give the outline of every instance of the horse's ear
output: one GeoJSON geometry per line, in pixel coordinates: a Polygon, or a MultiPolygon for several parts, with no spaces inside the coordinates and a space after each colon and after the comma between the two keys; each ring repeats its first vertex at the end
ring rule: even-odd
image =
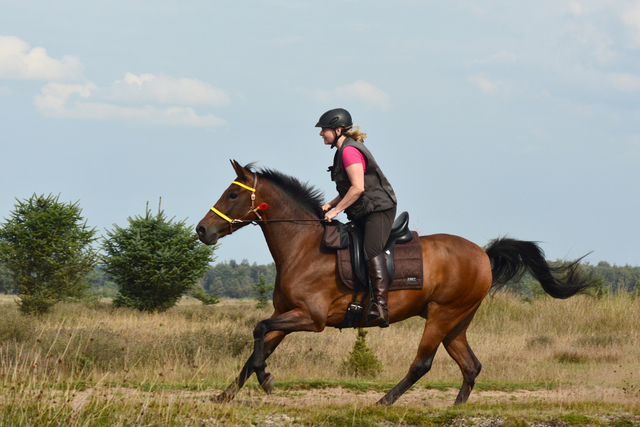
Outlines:
{"type": "Polygon", "coordinates": [[[231,163],[237,175],[237,178],[242,179],[244,179],[245,175],[245,169],[235,160],[230,160],[231,163]]]}

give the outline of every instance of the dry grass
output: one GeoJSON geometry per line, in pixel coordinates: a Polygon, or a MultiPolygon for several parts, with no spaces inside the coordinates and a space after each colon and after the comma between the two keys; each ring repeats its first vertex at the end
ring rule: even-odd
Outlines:
{"type": "MultiPolygon", "coordinates": [[[[255,310],[253,301],[224,301],[216,306],[203,306],[196,300],[183,300],[179,306],[164,313],[151,315],[124,309],[114,309],[107,301],[96,305],[59,304],[50,315],[38,318],[20,316],[10,296],[0,300],[0,398],[3,410],[0,424],[59,425],[129,425],[148,424],[205,425],[201,420],[226,420],[225,424],[251,424],[256,414],[273,417],[280,411],[272,406],[253,407],[211,404],[207,398],[234,379],[252,349],[252,329],[258,321],[269,316],[269,310],[255,310]]],[[[640,413],[640,300],[621,295],[598,299],[581,296],[562,301],[545,298],[527,303],[504,293],[485,300],[469,329],[468,336],[471,346],[484,366],[471,400],[473,409],[473,397],[485,392],[501,392],[525,389],[595,390],[589,394],[571,401],[566,405],[590,404],[593,409],[606,400],[608,412],[618,407],[640,413]],[[611,393],[606,399],[597,393],[611,393]]],[[[299,383],[311,388],[314,381],[346,387],[364,383],[378,393],[399,381],[405,374],[414,357],[424,324],[423,319],[412,319],[384,330],[371,328],[367,341],[382,363],[384,370],[375,380],[354,380],[342,374],[341,365],[354,344],[356,331],[328,329],[321,334],[299,333],[288,336],[267,363],[280,384],[299,383]]],[[[432,369],[415,389],[458,387],[461,382],[460,370],[442,349],[436,357],[432,369]]],[[[252,380],[238,399],[261,400],[263,396],[252,380]]]]}

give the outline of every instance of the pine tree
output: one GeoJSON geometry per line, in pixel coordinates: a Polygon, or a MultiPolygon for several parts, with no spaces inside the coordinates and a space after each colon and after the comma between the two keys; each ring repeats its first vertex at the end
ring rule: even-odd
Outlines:
{"type": "Polygon", "coordinates": [[[359,328],[356,340],[348,358],[343,361],[343,368],[347,373],[356,377],[375,377],[382,369],[382,365],[381,363],[375,354],[366,344],[366,335],[369,333],[365,329],[359,328]]]}
{"type": "Polygon", "coordinates": [[[58,301],[71,297],[83,297],[88,287],[87,275],[92,271],[98,260],[97,252],[92,246],[96,229],[88,227],[81,214],[79,203],[61,203],[58,197],[33,194],[31,198],[17,203],[11,216],[0,230],[0,260],[9,272],[19,299],[18,304],[21,312],[27,314],[44,314],[58,301]]]}
{"type": "Polygon", "coordinates": [[[177,222],[169,221],[161,209],[155,217],[148,209],[144,217],[128,218],[129,225],[126,229],[115,225],[115,231],[108,231],[103,246],[106,255],[104,259],[105,270],[119,287],[119,292],[114,301],[115,306],[136,308],[141,311],[164,311],[174,306],[181,297],[191,291],[197,280],[203,276],[213,258],[213,248],[200,243],[192,227],[187,227],[184,221],[177,222]]]}
{"type": "Polygon", "coordinates": [[[273,284],[267,284],[264,277],[261,273],[259,276],[259,282],[253,285],[252,286],[254,290],[254,297],[257,302],[255,307],[259,309],[267,307],[269,302],[271,293],[274,288],[273,284]]]}

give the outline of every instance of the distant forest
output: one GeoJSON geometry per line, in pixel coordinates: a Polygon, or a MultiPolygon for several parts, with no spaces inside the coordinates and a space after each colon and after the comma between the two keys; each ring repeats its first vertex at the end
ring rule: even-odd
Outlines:
{"type": "MultiPolygon", "coordinates": [[[[237,299],[254,297],[253,285],[258,283],[262,274],[267,285],[275,283],[276,271],[275,264],[259,265],[255,263],[250,264],[246,259],[239,263],[234,260],[228,262],[224,262],[213,265],[199,281],[199,283],[207,294],[225,298],[233,298],[237,299]]],[[[95,271],[91,281],[92,293],[100,297],[114,297],[117,293],[117,285],[111,281],[99,266],[95,271]]]]}
{"type": "MultiPolygon", "coordinates": [[[[211,266],[199,283],[208,294],[216,295],[223,298],[253,298],[254,292],[252,285],[258,283],[261,274],[268,285],[275,282],[276,271],[274,262],[266,265],[251,264],[246,260],[239,262],[232,260],[211,266]]],[[[640,295],[640,267],[622,266],[611,265],[604,260],[595,265],[586,263],[582,266],[588,273],[593,275],[598,283],[598,292],[614,294],[619,292],[634,293],[640,295]]],[[[90,279],[92,294],[99,297],[114,297],[117,292],[117,287],[101,269],[97,266],[90,279]]],[[[510,291],[526,298],[535,296],[540,293],[538,289],[540,285],[530,275],[525,275],[518,282],[510,283],[507,287],[510,291]]],[[[13,293],[13,289],[8,271],[0,265],[0,293],[13,293]]]]}

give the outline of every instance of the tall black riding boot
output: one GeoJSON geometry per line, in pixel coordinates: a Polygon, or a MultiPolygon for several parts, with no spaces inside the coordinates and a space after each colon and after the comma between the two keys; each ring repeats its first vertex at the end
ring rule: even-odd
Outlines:
{"type": "Polygon", "coordinates": [[[389,327],[389,319],[387,305],[389,285],[389,275],[387,269],[386,260],[383,252],[381,254],[372,259],[366,261],[368,272],[371,280],[374,300],[367,314],[367,322],[368,326],[379,326],[383,328],[389,327]]]}

